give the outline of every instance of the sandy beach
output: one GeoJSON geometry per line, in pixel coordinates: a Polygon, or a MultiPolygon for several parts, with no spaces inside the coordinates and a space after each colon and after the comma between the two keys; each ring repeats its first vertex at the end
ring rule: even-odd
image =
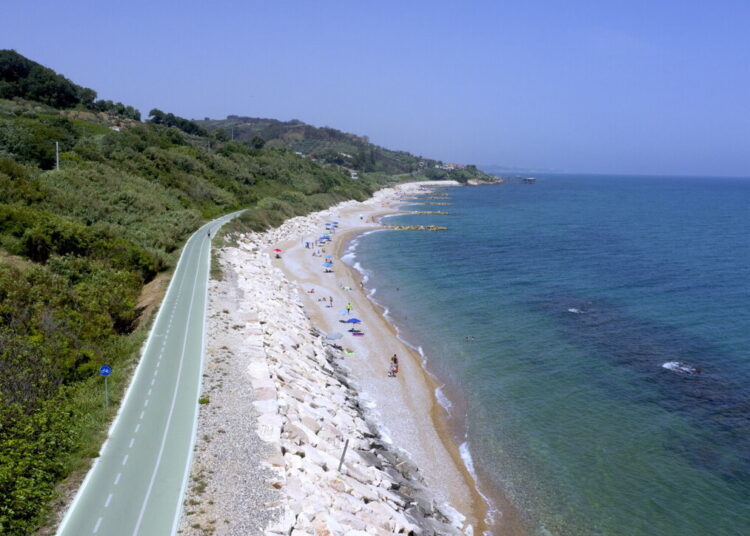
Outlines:
{"type": "Polygon", "coordinates": [[[480,524],[484,514],[483,500],[478,495],[455,446],[440,431],[444,424],[437,418],[440,411],[434,393],[437,386],[423,369],[420,356],[397,338],[395,329],[383,315],[381,308],[369,300],[361,285],[359,273],[340,261],[349,242],[362,233],[382,228],[378,221],[383,215],[395,213],[402,197],[422,191],[430,183],[414,183],[393,189],[365,202],[332,210],[330,216],[321,218],[320,233],[324,232],[325,221],[339,221],[338,228],[326,246],[306,248],[302,240],[290,240],[277,245],[284,252],[274,262],[290,280],[298,283],[304,297],[304,303],[314,325],[327,333],[343,333],[339,343],[345,350],[345,362],[357,384],[360,395],[371,404],[384,436],[390,439],[394,445],[407,451],[412,459],[423,471],[430,486],[437,494],[467,516],[475,527],[480,524]],[[363,321],[356,327],[365,334],[357,337],[348,332],[350,324],[341,324],[349,318],[357,318],[363,321]],[[388,377],[389,359],[394,353],[398,356],[400,369],[395,378],[388,377]],[[330,253],[334,265],[331,273],[326,273],[322,264],[330,253]],[[346,303],[352,304],[351,314],[346,313],[346,303]],[[328,298],[333,298],[333,306],[328,305],[328,298]],[[322,257],[312,255],[319,251],[322,257]]]}
{"type": "Polygon", "coordinates": [[[193,468],[180,529],[182,534],[255,534],[387,534],[391,533],[472,534],[485,530],[486,506],[451,439],[435,396],[436,385],[423,368],[419,355],[400,341],[379,307],[367,298],[357,272],[340,260],[348,243],[361,233],[382,228],[377,219],[396,210],[402,199],[431,185],[412,183],[382,190],[365,202],[345,202],[327,210],[287,221],[278,229],[236,237],[217,254],[223,277],[210,283],[204,394],[211,401],[201,407],[193,468]],[[338,222],[325,243],[316,243],[329,222],[338,222]],[[390,357],[396,354],[400,368],[395,376],[388,375],[390,357]],[[334,471],[348,446],[342,471],[334,471]],[[347,323],[353,317],[362,322],[347,323]]]}

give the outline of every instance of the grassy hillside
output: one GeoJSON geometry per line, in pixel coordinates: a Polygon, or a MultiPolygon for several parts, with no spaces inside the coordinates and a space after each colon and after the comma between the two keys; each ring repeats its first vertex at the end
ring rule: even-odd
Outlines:
{"type": "Polygon", "coordinates": [[[493,181],[493,177],[479,170],[474,165],[453,169],[440,169],[446,167],[442,161],[416,156],[404,151],[389,150],[371,143],[367,137],[347,133],[328,127],[317,128],[297,120],[283,122],[273,119],[242,117],[232,115],[222,120],[207,119],[196,122],[220,139],[233,139],[249,143],[255,146],[261,146],[285,148],[321,162],[339,165],[360,172],[377,172],[389,174],[403,174],[410,173],[429,180],[456,180],[466,182],[471,179],[493,181]]]}
{"type": "Polygon", "coordinates": [[[185,133],[187,122],[169,114],[158,123],[143,123],[104,106],[95,108],[93,99],[65,102],[65,107],[50,107],[59,84],[72,90],[69,95],[79,95],[76,85],[48,70],[36,70],[36,77],[46,77],[50,90],[46,94],[42,84],[31,84],[17,68],[11,78],[2,68],[4,51],[0,51],[0,90],[14,99],[0,99],[0,535],[29,535],[45,522],[57,485],[72,473],[83,471],[98,452],[105,431],[119,401],[147,329],[139,320],[138,298],[144,286],[158,274],[172,269],[185,238],[206,219],[240,208],[250,207],[243,224],[258,229],[281,223],[285,218],[330,206],[344,199],[364,199],[390,178],[372,173],[354,181],[341,167],[318,163],[283,149],[256,149],[244,143],[185,133]],[[104,410],[98,367],[106,363],[114,368],[110,383],[115,404],[104,410]],[[60,170],[56,168],[55,142],[60,146],[60,170]]]}

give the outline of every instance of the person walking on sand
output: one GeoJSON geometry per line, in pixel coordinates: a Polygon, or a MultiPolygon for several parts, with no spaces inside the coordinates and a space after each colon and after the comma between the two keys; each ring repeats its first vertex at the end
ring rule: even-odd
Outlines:
{"type": "Polygon", "coordinates": [[[352,305],[349,301],[346,305],[347,316],[348,315],[351,313],[352,305]]]}
{"type": "Polygon", "coordinates": [[[398,359],[396,354],[394,354],[390,359],[390,366],[388,376],[391,377],[396,377],[397,374],[399,370],[398,359]]]}
{"type": "Polygon", "coordinates": [[[333,300],[332,296],[329,296],[329,304],[332,309],[333,306],[333,300]]]}

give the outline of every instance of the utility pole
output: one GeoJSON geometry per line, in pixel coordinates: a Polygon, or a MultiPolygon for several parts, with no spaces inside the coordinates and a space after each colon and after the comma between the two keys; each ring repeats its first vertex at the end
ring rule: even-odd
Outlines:
{"type": "Polygon", "coordinates": [[[58,170],[60,169],[59,154],[59,142],[57,141],[55,141],[56,151],[56,169],[58,170]]]}

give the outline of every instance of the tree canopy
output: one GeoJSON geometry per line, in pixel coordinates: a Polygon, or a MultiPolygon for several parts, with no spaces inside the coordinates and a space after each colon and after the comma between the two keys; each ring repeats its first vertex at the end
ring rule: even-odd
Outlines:
{"type": "Polygon", "coordinates": [[[194,122],[184,118],[175,115],[171,113],[167,113],[155,108],[149,112],[149,122],[170,127],[172,126],[178,128],[184,132],[194,135],[203,136],[208,135],[208,131],[194,122]]]}
{"type": "Polygon", "coordinates": [[[18,97],[39,102],[57,108],[70,108],[80,103],[86,104],[93,102],[96,97],[96,92],[90,89],[79,86],[50,69],[30,60],[13,50],[0,50],[0,98],[10,99],[18,97]]]}
{"type": "Polygon", "coordinates": [[[97,92],[92,89],[75,84],[65,77],[48,68],[25,57],[13,50],[0,50],[0,98],[11,99],[18,98],[38,102],[59,109],[67,109],[79,106],[95,111],[105,111],[135,120],[140,120],[140,112],[133,107],[109,100],[97,100],[97,92]]]}

